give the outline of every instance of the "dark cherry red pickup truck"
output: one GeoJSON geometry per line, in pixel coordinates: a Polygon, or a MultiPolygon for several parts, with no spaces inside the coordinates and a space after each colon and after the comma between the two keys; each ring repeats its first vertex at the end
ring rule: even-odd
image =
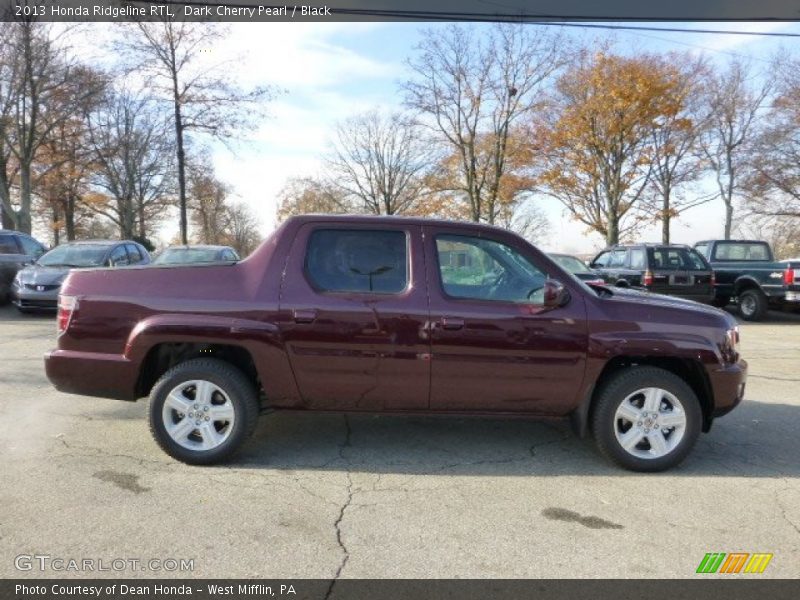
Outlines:
{"type": "Polygon", "coordinates": [[[701,431],[708,431],[714,418],[731,411],[743,398],[747,365],[739,356],[736,320],[725,312],[693,302],[646,293],[582,283],[520,237],[495,227],[420,219],[341,216],[306,216],[289,219],[246,260],[225,265],[76,270],[65,280],[59,302],[58,347],[44,357],[48,378],[61,391],[126,400],[150,396],[149,423],[156,441],[171,456],[194,465],[217,462],[232,454],[253,430],[259,413],[268,410],[349,411],[570,418],[579,436],[592,432],[602,453],[620,465],[639,471],[659,471],[679,463],[689,452],[701,431]]]}

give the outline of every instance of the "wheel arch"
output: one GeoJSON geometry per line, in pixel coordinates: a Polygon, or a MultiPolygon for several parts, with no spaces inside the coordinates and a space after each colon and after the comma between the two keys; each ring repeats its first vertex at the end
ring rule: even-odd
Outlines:
{"type": "Polygon", "coordinates": [[[713,420],[714,404],[713,392],[710,381],[701,362],[693,359],[681,357],[647,356],[637,355],[620,355],[612,358],[605,363],[594,384],[588,389],[582,402],[571,414],[571,422],[576,434],[580,437],[586,437],[592,417],[596,399],[604,384],[616,373],[622,370],[636,366],[649,366],[661,368],[674,374],[686,381],[694,392],[699,400],[703,417],[702,432],[709,432],[713,420]]]}
{"type": "Polygon", "coordinates": [[[734,295],[738,296],[745,291],[751,289],[757,289],[763,292],[759,283],[751,276],[740,276],[734,283],[734,295]]]}

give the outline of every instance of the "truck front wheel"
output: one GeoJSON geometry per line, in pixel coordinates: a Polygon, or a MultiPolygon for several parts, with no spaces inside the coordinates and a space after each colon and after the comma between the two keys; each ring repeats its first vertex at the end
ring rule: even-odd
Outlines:
{"type": "Polygon", "coordinates": [[[592,428],[596,443],[603,454],[622,467],[635,471],[652,472],[666,470],[680,463],[688,454],[698,438],[702,424],[702,412],[697,397],[691,388],[678,376],[661,368],[646,366],[636,366],[616,372],[600,388],[593,407],[592,428]]]}
{"type": "Polygon", "coordinates": [[[187,361],[174,366],[161,377],[152,389],[149,402],[149,425],[155,440],[166,453],[176,459],[189,464],[211,464],[225,460],[238,450],[255,428],[259,412],[257,393],[250,381],[239,369],[223,361],[202,358],[187,361]]]}
{"type": "Polygon", "coordinates": [[[748,289],[738,295],[738,302],[742,318],[748,321],[758,321],[763,318],[768,308],[768,301],[765,295],[759,289],[748,289]]]}

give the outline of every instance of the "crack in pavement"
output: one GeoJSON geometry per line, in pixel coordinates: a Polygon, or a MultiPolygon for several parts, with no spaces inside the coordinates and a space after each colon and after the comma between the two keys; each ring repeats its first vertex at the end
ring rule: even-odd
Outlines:
{"type": "Polygon", "coordinates": [[[346,473],[348,482],[346,492],[346,497],[345,501],[341,506],[338,516],[334,523],[334,527],[336,532],[336,540],[343,554],[342,559],[331,582],[325,596],[325,600],[329,599],[340,576],[350,557],[349,551],[342,538],[342,529],[341,524],[346,511],[351,504],[354,496],[352,476],[350,470],[350,464],[348,459],[345,455],[345,449],[351,446],[351,437],[352,431],[348,416],[345,413],[344,420],[346,433],[344,442],[339,446],[339,458],[347,464],[348,469],[346,473]]]}
{"type": "Polygon", "coordinates": [[[800,382],[800,379],[796,378],[788,378],[782,377],[761,375],[749,374],[750,378],[770,380],[771,381],[799,382],[800,382]]]}
{"type": "Polygon", "coordinates": [[[790,519],[788,518],[787,513],[787,509],[783,504],[780,499],[780,493],[783,491],[791,490],[789,483],[785,478],[784,481],[785,485],[786,483],[786,487],[780,489],[776,489],[774,497],[777,505],[781,512],[782,517],[800,536],[800,527],[790,519]]]}

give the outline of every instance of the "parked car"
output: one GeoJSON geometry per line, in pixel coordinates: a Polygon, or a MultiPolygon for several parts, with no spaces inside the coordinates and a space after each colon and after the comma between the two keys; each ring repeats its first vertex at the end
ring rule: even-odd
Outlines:
{"type": "Polygon", "coordinates": [[[18,271],[25,266],[32,263],[46,251],[46,247],[32,237],[20,232],[7,230],[0,230],[0,305],[5,304],[9,300],[12,283],[18,271]]]}
{"type": "Polygon", "coordinates": [[[637,471],[659,471],[679,463],[714,419],[731,411],[743,398],[747,366],[738,353],[738,329],[734,317],[718,309],[675,298],[583,284],[517,234],[491,226],[414,218],[316,215],[290,218],[247,259],[232,264],[114,270],[74,270],[66,277],[59,300],[57,348],[45,356],[46,374],[58,390],[131,401],[149,394],[149,424],[156,442],[172,457],[191,464],[211,464],[229,457],[254,430],[259,411],[282,410],[520,416],[570,419],[580,436],[591,429],[601,451],[616,463],[637,471]]]}
{"type": "Polygon", "coordinates": [[[744,320],[757,321],[763,318],[769,308],[796,307],[800,306],[800,261],[779,262],[775,260],[772,250],[768,242],[759,240],[704,240],[696,243],[694,247],[709,261],[715,272],[715,305],[724,306],[735,299],[744,320]]]}
{"type": "Polygon", "coordinates": [[[11,291],[12,301],[21,312],[48,311],[56,311],[59,290],[70,269],[77,268],[104,267],[118,267],[149,264],[150,256],[146,249],[138,243],[129,240],[119,241],[97,240],[99,241],[76,241],[63,244],[44,254],[32,264],[19,271],[13,281],[11,291]]]}
{"type": "Polygon", "coordinates": [[[606,282],[617,287],[626,287],[693,300],[704,303],[712,303],[714,296],[714,275],[711,267],[701,255],[686,245],[670,244],[634,244],[630,245],[618,245],[604,250],[593,259],[589,266],[599,272],[606,282]]]}
{"type": "Polygon", "coordinates": [[[580,258],[567,254],[549,253],[550,257],[565,270],[571,273],[581,280],[588,284],[596,284],[601,285],[606,282],[598,272],[589,268],[580,258]]]}
{"type": "Polygon", "coordinates": [[[153,260],[153,264],[162,265],[169,265],[202,263],[232,262],[241,260],[233,248],[228,246],[212,245],[185,245],[183,246],[175,246],[169,247],[164,250],[153,260]]]}

